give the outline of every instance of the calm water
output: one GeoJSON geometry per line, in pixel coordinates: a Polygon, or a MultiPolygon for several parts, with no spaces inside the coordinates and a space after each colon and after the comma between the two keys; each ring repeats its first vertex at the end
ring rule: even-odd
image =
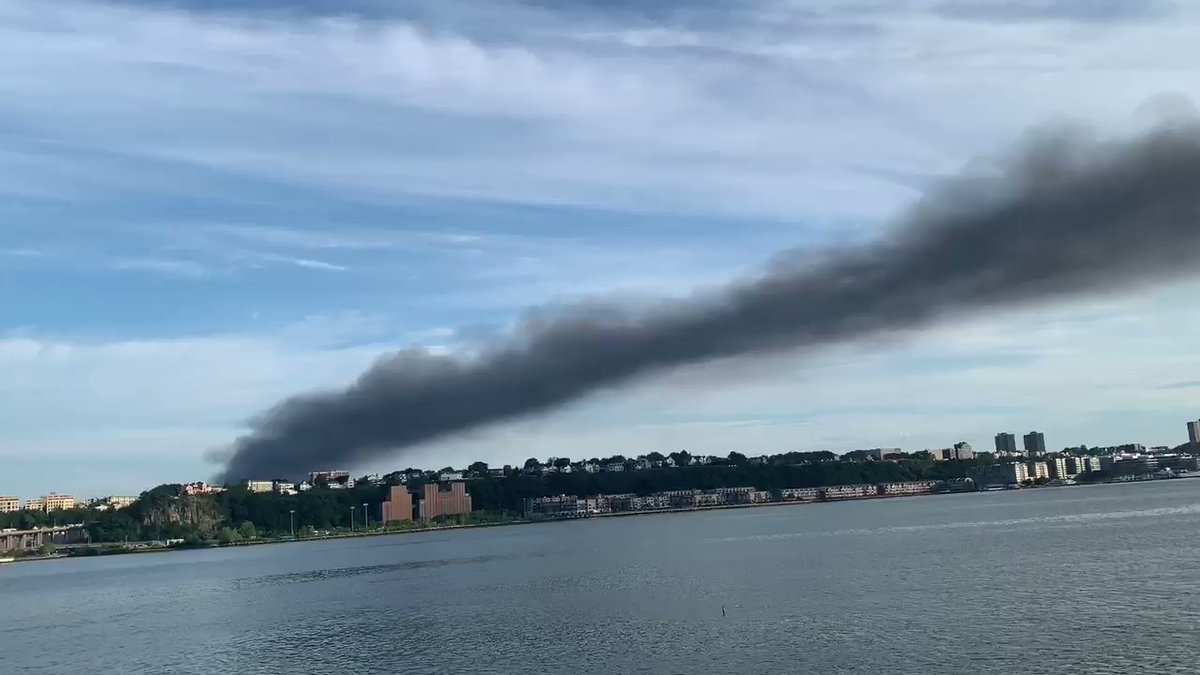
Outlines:
{"type": "Polygon", "coordinates": [[[614,672],[1195,673],[1200,667],[1200,589],[1200,479],[1150,484],[1040,490],[623,518],[339,541],[0,566],[0,672],[44,673],[103,672],[140,673],[454,672],[521,673],[614,672]]]}

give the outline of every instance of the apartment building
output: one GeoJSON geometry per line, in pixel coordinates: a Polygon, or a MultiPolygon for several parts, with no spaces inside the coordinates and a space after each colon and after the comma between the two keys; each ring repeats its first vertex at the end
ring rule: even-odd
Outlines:
{"type": "Polygon", "coordinates": [[[0,496],[0,513],[7,513],[19,511],[21,507],[21,505],[19,497],[13,496],[0,496]]]}
{"type": "Polygon", "coordinates": [[[413,517],[413,499],[406,486],[398,485],[389,487],[388,498],[381,505],[381,521],[385,524],[395,522],[411,521],[413,517]]]}
{"type": "Polygon", "coordinates": [[[424,486],[422,498],[419,505],[420,519],[427,520],[443,516],[461,515],[471,513],[471,498],[465,489],[465,482],[456,482],[447,482],[429,483],[424,486]]]}

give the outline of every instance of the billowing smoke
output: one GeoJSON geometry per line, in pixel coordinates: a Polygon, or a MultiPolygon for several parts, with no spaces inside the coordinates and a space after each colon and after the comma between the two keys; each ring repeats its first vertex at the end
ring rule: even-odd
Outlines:
{"type": "Polygon", "coordinates": [[[1076,133],[1040,134],[1007,159],[936,188],[879,240],[815,256],[811,253],[786,255],[756,276],[707,295],[637,309],[581,305],[527,319],[512,334],[469,357],[440,355],[413,348],[384,356],[345,390],[298,395],[281,402],[254,421],[252,430],[228,448],[224,478],[294,476],[315,467],[352,467],[405,447],[494,423],[549,411],[593,393],[663,370],[722,358],[815,348],[892,331],[916,329],[949,317],[1085,294],[1119,292],[1200,272],[1200,132],[1193,126],[1175,124],[1131,139],[1104,143],[1086,140],[1076,133]]]}

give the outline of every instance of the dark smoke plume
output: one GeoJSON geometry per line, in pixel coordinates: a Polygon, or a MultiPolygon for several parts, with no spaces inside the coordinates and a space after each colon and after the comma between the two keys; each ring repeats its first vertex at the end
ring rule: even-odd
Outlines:
{"type": "Polygon", "coordinates": [[[1200,134],[1194,126],[1176,124],[1122,142],[1094,143],[1072,133],[1041,134],[1001,165],[949,182],[918,204],[882,239],[819,257],[792,255],[752,278],[703,297],[663,302],[647,310],[579,305],[552,316],[527,319],[511,336],[470,357],[443,356],[412,348],[385,356],[345,390],[299,395],[283,401],[254,421],[252,430],[227,449],[226,480],[299,474],[316,467],[353,467],[397,449],[493,423],[548,411],[593,393],[658,371],[728,357],[810,349],[890,331],[915,329],[953,316],[1084,294],[1115,292],[1200,273],[1200,134]]]}

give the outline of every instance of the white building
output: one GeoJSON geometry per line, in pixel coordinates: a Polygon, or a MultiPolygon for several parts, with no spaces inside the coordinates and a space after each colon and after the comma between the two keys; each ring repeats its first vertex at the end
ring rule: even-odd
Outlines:
{"type": "Polygon", "coordinates": [[[1044,479],[1048,480],[1051,478],[1048,464],[1044,461],[1032,461],[1027,463],[1028,478],[1035,481],[1039,479],[1044,479]]]}
{"type": "Polygon", "coordinates": [[[625,466],[623,462],[613,462],[604,466],[604,470],[608,472],[621,472],[625,470],[625,466]]]}
{"type": "Polygon", "coordinates": [[[820,495],[820,488],[790,488],[781,490],[781,498],[785,501],[812,501],[818,499],[820,495]]]}
{"type": "Polygon", "coordinates": [[[244,485],[248,491],[258,493],[271,492],[274,488],[274,482],[269,480],[246,480],[244,485]]]}

